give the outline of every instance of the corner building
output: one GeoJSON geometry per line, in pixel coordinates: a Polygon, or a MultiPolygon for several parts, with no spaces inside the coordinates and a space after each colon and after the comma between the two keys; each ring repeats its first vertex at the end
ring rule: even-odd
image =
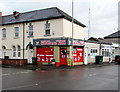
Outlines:
{"type": "MultiPolygon", "coordinates": [[[[72,17],[67,14],[58,8],[57,7],[54,7],[50,8],[38,10],[28,12],[20,13],[16,11],[12,14],[10,15],[2,16],[2,26],[0,26],[1,34],[2,32],[2,56],[3,60],[6,56],[10,59],[26,59],[28,64],[31,63],[32,63],[32,57],[37,57],[37,61],[37,62],[41,62],[41,61],[38,61],[40,57],[37,56],[37,53],[41,54],[43,51],[45,55],[46,52],[54,53],[52,58],[55,58],[55,63],[60,62],[60,57],[62,57],[64,56],[60,55],[61,53],[59,52],[63,50],[61,49],[65,49],[66,55],[65,57],[70,57],[68,58],[64,58],[66,62],[69,62],[70,61],[72,52],[71,53],[72,48],[71,48],[72,28],[72,17]],[[48,48],[44,50],[43,48],[48,48]],[[34,47],[34,48],[31,47],[35,46],[34,47]],[[70,54],[68,55],[67,54],[67,53],[70,54]],[[51,48],[53,49],[48,49],[51,48]]],[[[74,19],[74,24],[73,22],[74,31],[73,29],[74,35],[73,34],[74,40],[74,44],[76,44],[76,46],[81,47],[81,42],[83,45],[84,33],[83,28],[86,27],[85,25],[78,21],[79,20],[74,19]]],[[[50,62],[47,58],[42,61],[43,65],[45,63],[48,61],[50,62]]],[[[63,64],[58,64],[58,66],[61,65],[63,64]]],[[[48,57],[46,56],[43,58],[48,57]]]]}

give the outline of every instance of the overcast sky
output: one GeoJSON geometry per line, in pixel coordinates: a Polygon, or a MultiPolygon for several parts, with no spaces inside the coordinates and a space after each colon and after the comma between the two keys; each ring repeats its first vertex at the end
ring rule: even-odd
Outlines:
{"type": "MultiPolygon", "coordinates": [[[[74,18],[75,18],[79,21],[87,26],[88,26],[89,12],[89,6],[91,10],[91,15],[90,13],[91,19],[91,25],[90,36],[95,37],[103,37],[108,35],[116,31],[117,31],[118,25],[118,1],[120,0],[73,0],[74,2],[74,18]]],[[[0,0],[0,11],[4,14],[2,15],[7,15],[12,14],[13,11],[25,12],[35,10],[47,8],[52,7],[57,7],[59,8],[70,15],[72,15],[72,3],[71,5],[72,0],[0,0]]],[[[85,34],[86,39],[87,37],[88,27],[84,28],[85,34]]]]}

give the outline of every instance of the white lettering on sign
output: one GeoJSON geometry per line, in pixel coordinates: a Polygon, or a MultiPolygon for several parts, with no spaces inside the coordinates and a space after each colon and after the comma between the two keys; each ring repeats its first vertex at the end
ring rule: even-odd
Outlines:
{"type": "Polygon", "coordinates": [[[41,60],[44,61],[44,59],[41,60]]]}
{"type": "Polygon", "coordinates": [[[75,54],[73,54],[73,56],[78,56],[75,54]]]}
{"type": "Polygon", "coordinates": [[[36,41],[36,45],[39,45],[39,41],[36,41]]]}
{"type": "Polygon", "coordinates": [[[82,53],[80,53],[80,56],[82,56],[82,53]]]}
{"type": "Polygon", "coordinates": [[[77,49],[78,51],[82,51],[84,49],[77,49]]]}
{"type": "Polygon", "coordinates": [[[45,55],[48,56],[54,56],[52,55],[45,55]]]}
{"type": "Polygon", "coordinates": [[[41,56],[45,56],[43,55],[38,55],[41,56]]]}

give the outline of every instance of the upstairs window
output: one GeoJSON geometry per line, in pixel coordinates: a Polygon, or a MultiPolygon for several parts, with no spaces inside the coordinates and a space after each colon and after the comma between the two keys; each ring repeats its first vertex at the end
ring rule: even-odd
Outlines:
{"type": "Polygon", "coordinates": [[[3,27],[2,32],[3,38],[6,38],[6,29],[4,28],[3,27]]]}
{"type": "Polygon", "coordinates": [[[33,36],[33,26],[30,22],[29,29],[29,36],[33,36]]]}
{"type": "Polygon", "coordinates": [[[14,30],[15,28],[15,37],[19,37],[19,27],[15,27],[14,30]]]}
{"type": "Polygon", "coordinates": [[[49,24],[47,20],[46,22],[45,27],[45,35],[49,36],[50,34],[50,22],[49,24]]]}

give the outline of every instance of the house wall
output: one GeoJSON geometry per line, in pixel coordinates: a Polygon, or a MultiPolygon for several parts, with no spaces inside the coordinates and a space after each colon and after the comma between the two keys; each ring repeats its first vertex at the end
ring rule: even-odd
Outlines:
{"type": "MultiPolygon", "coordinates": [[[[26,46],[27,46],[29,42],[33,43],[33,39],[42,38],[46,38],[61,37],[70,37],[71,35],[72,34],[68,31],[71,30],[71,22],[67,21],[66,19],[60,18],[59,19],[55,19],[41,21],[31,22],[30,22],[33,26],[33,37],[28,37],[29,25],[29,23],[24,23],[25,27],[24,26],[25,42],[24,53],[25,51],[24,59],[28,59],[29,56],[28,51],[27,49],[26,51],[26,46]],[[51,36],[46,36],[48,37],[43,36],[45,35],[45,25],[46,21],[48,21],[50,24],[51,36]],[[54,36],[53,34],[54,31],[54,36]]],[[[1,26],[0,29],[1,31],[4,28],[6,28],[7,32],[7,36],[4,40],[2,37],[2,46],[5,46],[6,48],[6,55],[9,56],[10,59],[23,59],[23,23],[18,23],[20,24],[13,24],[1,26]],[[12,46],[16,46],[17,48],[18,44],[21,48],[21,57],[18,57],[18,55],[15,57],[13,57],[13,55],[12,46]],[[19,38],[15,38],[14,29],[14,27],[19,27],[19,38]]],[[[78,26],[79,25],[74,24],[75,27],[73,28],[75,29],[74,34],[75,32],[74,37],[81,39],[83,39],[83,32],[82,27],[78,26]]],[[[34,52],[31,53],[35,54],[34,52]]]]}
{"type": "MultiPolygon", "coordinates": [[[[16,24],[14,25],[9,25],[3,26],[2,25],[1,30],[4,28],[6,28],[7,32],[6,33],[6,38],[2,38],[2,46],[5,46],[6,48],[6,56],[8,56],[12,59],[14,59],[14,57],[13,58],[12,55],[12,46],[16,46],[20,45],[22,51],[22,44],[23,46],[22,42],[23,44],[22,40],[23,42],[22,37],[23,32],[22,29],[23,31],[22,27],[23,28],[22,24],[16,24]],[[19,38],[15,38],[14,33],[14,27],[19,27],[19,36],[20,34],[19,38]]],[[[22,56],[22,52],[21,50],[21,54],[22,56]]],[[[23,56],[20,57],[21,59],[22,57],[23,56]]],[[[15,58],[19,58],[17,57],[15,57],[15,58]]]]}
{"type": "MultiPolygon", "coordinates": [[[[112,53],[114,53],[114,58],[115,56],[115,55],[119,55],[120,53],[120,38],[105,38],[105,41],[110,42],[114,43],[113,44],[114,51],[113,49],[114,52],[112,53]]],[[[114,59],[113,58],[113,60],[114,60],[114,59]]]]}
{"type": "MultiPolygon", "coordinates": [[[[72,22],[69,21],[65,19],[63,19],[63,36],[67,37],[71,37],[72,39],[72,22]]],[[[84,36],[83,27],[80,26],[76,24],[74,24],[73,27],[73,38],[78,39],[84,39],[84,36]]]]}
{"type": "MultiPolygon", "coordinates": [[[[85,42],[85,48],[87,48],[87,52],[88,54],[87,55],[88,58],[87,57],[88,65],[89,63],[95,63],[95,55],[93,55],[91,54],[91,49],[97,49],[97,55],[99,55],[100,52],[100,45],[95,43],[89,43],[89,42],[85,42]]],[[[86,59],[84,58],[84,59],[86,59]]],[[[85,61],[85,60],[84,61],[85,61]]]]}

